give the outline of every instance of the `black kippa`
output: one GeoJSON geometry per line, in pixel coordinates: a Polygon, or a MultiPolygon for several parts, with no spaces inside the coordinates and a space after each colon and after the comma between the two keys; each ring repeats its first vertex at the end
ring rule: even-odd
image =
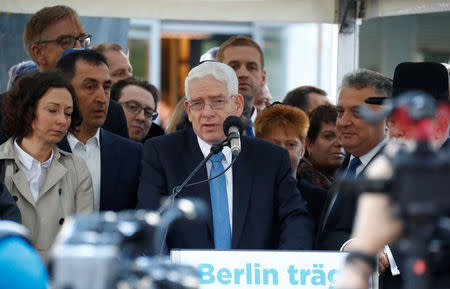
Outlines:
{"type": "MultiPolygon", "coordinates": [[[[405,62],[398,65],[397,66],[394,73],[393,84],[393,90],[392,97],[396,97],[401,94],[410,91],[421,91],[429,94],[439,101],[449,101],[449,73],[443,64],[431,62],[420,62],[416,63],[412,62],[405,62]]],[[[365,100],[366,103],[375,104],[382,104],[384,98],[370,97],[365,100]]]]}

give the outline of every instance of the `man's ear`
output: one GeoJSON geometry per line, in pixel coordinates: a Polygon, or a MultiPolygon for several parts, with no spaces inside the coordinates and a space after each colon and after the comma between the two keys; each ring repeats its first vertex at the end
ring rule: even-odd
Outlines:
{"type": "Polygon", "coordinates": [[[237,94],[234,98],[235,110],[236,114],[235,115],[239,117],[242,115],[244,108],[244,98],[241,94],[237,94]]]}
{"type": "Polygon", "coordinates": [[[30,49],[34,59],[38,67],[42,66],[43,63],[44,65],[48,62],[47,61],[46,57],[41,46],[37,44],[32,44],[30,49]]]}

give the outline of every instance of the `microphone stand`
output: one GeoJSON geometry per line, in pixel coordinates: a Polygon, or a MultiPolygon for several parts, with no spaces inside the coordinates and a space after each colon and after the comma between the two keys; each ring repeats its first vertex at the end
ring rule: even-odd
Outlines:
{"type": "Polygon", "coordinates": [[[169,197],[162,205],[158,210],[157,213],[161,213],[169,207],[173,206],[173,203],[176,196],[178,196],[187,184],[198,171],[212,156],[213,155],[218,153],[222,151],[223,147],[228,144],[228,140],[227,139],[223,141],[215,144],[211,147],[210,152],[197,166],[184,181],[183,183],[177,186],[176,186],[172,189],[172,193],[169,197]]]}
{"type": "MultiPolygon", "coordinates": [[[[214,144],[211,148],[209,153],[195,168],[183,182],[183,183],[179,185],[174,187],[171,194],[168,199],[164,202],[158,210],[157,213],[161,215],[162,212],[169,209],[169,208],[173,207],[176,196],[180,194],[180,193],[192,178],[198,171],[213,155],[218,153],[222,151],[223,147],[228,144],[228,139],[224,140],[224,141],[214,144]]],[[[154,253],[158,255],[162,255],[164,246],[164,242],[166,238],[167,233],[170,222],[168,222],[161,228],[157,229],[158,233],[156,235],[158,236],[157,243],[154,239],[154,253]]]]}

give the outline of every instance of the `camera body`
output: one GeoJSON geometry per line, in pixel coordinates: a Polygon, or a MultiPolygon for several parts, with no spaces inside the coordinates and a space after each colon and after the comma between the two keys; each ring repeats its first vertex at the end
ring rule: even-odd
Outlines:
{"type": "Polygon", "coordinates": [[[76,289],[95,288],[102,289],[115,288],[115,285],[122,276],[124,271],[134,259],[143,254],[151,254],[147,248],[151,247],[154,227],[158,224],[159,218],[158,214],[141,211],[127,211],[119,213],[110,212],[94,213],[87,215],[81,215],[68,220],[60,232],[50,255],[50,272],[52,283],[52,288],[60,289],[67,288],[76,289]]]}

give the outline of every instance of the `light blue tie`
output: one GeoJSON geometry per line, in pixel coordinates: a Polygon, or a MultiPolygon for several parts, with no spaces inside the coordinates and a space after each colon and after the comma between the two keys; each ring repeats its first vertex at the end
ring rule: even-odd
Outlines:
{"type": "MultiPolygon", "coordinates": [[[[225,175],[221,175],[221,176],[209,182],[210,186],[210,193],[212,209],[213,221],[214,241],[216,249],[231,249],[231,230],[229,216],[228,204],[225,175]]],[[[222,152],[217,153],[210,158],[212,165],[210,172],[210,177],[216,176],[224,171],[222,160],[224,156],[222,152]]]]}
{"type": "Polygon", "coordinates": [[[346,178],[350,179],[354,179],[356,175],[356,169],[362,164],[359,158],[357,157],[356,157],[352,159],[350,163],[347,171],[346,178]]]}

